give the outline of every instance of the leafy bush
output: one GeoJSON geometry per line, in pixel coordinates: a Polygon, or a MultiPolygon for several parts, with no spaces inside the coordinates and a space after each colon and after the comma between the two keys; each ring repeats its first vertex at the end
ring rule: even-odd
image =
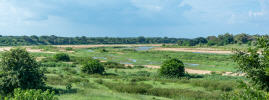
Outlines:
{"type": "Polygon", "coordinates": [[[244,88],[242,89],[226,93],[225,92],[222,96],[223,100],[269,100],[269,93],[268,93],[264,91],[255,89],[256,88],[251,87],[246,84],[242,82],[241,83],[239,87],[244,88]]]}
{"type": "Polygon", "coordinates": [[[269,62],[269,41],[268,39],[260,38],[258,40],[258,45],[254,48],[249,48],[248,51],[243,51],[237,50],[235,51],[235,55],[233,56],[234,62],[235,60],[238,64],[239,65],[238,68],[239,71],[245,73],[248,78],[250,78],[251,82],[255,85],[259,86],[260,89],[263,89],[269,91],[269,66],[268,68],[269,62]]]}
{"type": "Polygon", "coordinates": [[[58,100],[57,96],[56,98],[54,92],[50,92],[49,90],[42,92],[44,91],[32,89],[28,90],[16,89],[14,91],[14,97],[10,98],[4,98],[7,100],[58,100]]]}
{"type": "Polygon", "coordinates": [[[58,54],[54,55],[54,59],[57,61],[70,61],[70,58],[68,54],[62,53],[56,53],[58,54]]]}
{"type": "Polygon", "coordinates": [[[74,49],[71,47],[66,47],[65,49],[66,51],[70,51],[74,49]]]}
{"type": "Polygon", "coordinates": [[[141,65],[137,65],[132,68],[144,68],[146,67],[141,65]]]}
{"type": "Polygon", "coordinates": [[[87,63],[82,66],[81,71],[88,74],[97,74],[95,73],[99,74],[103,74],[105,70],[103,65],[101,64],[99,60],[89,60],[87,63]]]}
{"type": "Polygon", "coordinates": [[[46,78],[42,71],[39,69],[39,65],[33,57],[24,49],[17,48],[15,49],[11,49],[11,50],[4,53],[1,59],[1,70],[2,70],[0,74],[0,91],[5,94],[12,92],[15,88],[30,89],[36,89],[41,88],[45,86],[45,84],[44,82],[46,78]]]}
{"type": "Polygon", "coordinates": [[[105,68],[127,68],[123,65],[125,64],[121,64],[116,62],[107,61],[109,62],[104,62],[103,64],[105,68]]]}
{"type": "Polygon", "coordinates": [[[166,60],[162,65],[160,69],[159,70],[160,75],[170,77],[181,77],[185,75],[185,71],[183,62],[178,59],[174,58],[172,59],[166,60]]]}

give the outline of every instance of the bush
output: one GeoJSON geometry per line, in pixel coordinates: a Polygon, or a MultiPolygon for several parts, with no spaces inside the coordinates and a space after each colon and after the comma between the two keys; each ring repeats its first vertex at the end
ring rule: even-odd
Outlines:
{"type": "Polygon", "coordinates": [[[38,90],[33,89],[29,90],[15,89],[14,94],[13,93],[14,97],[10,98],[4,98],[7,100],[58,100],[57,96],[56,98],[54,92],[50,92],[49,90],[42,92],[44,91],[38,90]]]}
{"type": "Polygon", "coordinates": [[[137,65],[132,68],[137,68],[137,69],[141,68],[145,68],[146,67],[141,65],[137,65]]]}
{"type": "Polygon", "coordinates": [[[109,62],[104,62],[103,64],[105,68],[127,68],[123,65],[125,64],[121,64],[116,62],[107,61],[109,62]]]}
{"type": "Polygon", "coordinates": [[[71,47],[66,47],[65,49],[66,51],[70,51],[74,49],[71,47]]]}
{"type": "Polygon", "coordinates": [[[28,89],[37,89],[41,88],[45,86],[45,84],[44,82],[46,78],[42,71],[40,70],[39,65],[33,57],[24,49],[16,48],[18,49],[11,49],[11,50],[4,53],[3,54],[1,60],[1,64],[0,83],[0,91],[5,94],[12,92],[15,88],[28,89]]]}
{"type": "Polygon", "coordinates": [[[161,76],[174,77],[181,77],[185,75],[185,71],[183,62],[175,58],[169,60],[167,60],[164,62],[159,70],[159,72],[161,76]]]}
{"type": "Polygon", "coordinates": [[[57,61],[70,61],[70,58],[68,54],[63,53],[59,53],[55,55],[54,54],[54,59],[57,61]]]}
{"type": "Polygon", "coordinates": [[[242,82],[240,82],[242,83],[238,86],[244,89],[242,89],[226,93],[225,92],[222,96],[222,100],[269,100],[269,93],[262,90],[259,90],[254,87],[254,88],[252,87],[247,85],[246,83],[242,82]]]}
{"type": "Polygon", "coordinates": [[[81,71],[88,74],[97,74],[95,73],[99,74],[103,74],[105,70],[103,65],[101,64],[99,60],[89,60],[87,63],[82,66],[81,71]]]}

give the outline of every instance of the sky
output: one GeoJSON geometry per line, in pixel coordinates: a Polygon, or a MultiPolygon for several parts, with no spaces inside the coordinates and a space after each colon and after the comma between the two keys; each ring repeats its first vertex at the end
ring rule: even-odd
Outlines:
{"type": "Polygon", "coordinates": [[[269,33],[269,0],[0,0],[0,35],[46,35],[69,36],[107,37],[135,37],[139,36],[152,37],[169,37],[188,38],[203,37],[213,35],[223,34],[227,32],[235,34],[241,33],[256,34],[265,34],[269,33]]]}

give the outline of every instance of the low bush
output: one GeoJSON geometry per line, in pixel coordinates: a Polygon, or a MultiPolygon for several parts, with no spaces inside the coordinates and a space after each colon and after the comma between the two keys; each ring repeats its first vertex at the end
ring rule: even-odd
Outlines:
{"type": "Polygon", "coordinates": [[[45,91],[32,89],[29,90],[15,89],[13,95],[13,97],[6,97],[5,100],[58,100],[57,96],[56,98],[54,92],[50,92],[49,90],[45,91]]]}
{"type": "Polygon", "coordinates": [[[185,70],[183,62],[178,59],[174,58],[172,59],[171,59],[164,61],[164,62],[159,70],[159,72],[161,76],[170,77],[177,77],[175,78],[183,77],[185,74],[185,70]]]}
{"type": "Polygon", "coordinates": [[[105,71],[104,67],[100,62],[99,60],[89,60],[87,63],[82,66],[81,71],[88,74],[103,74],[105,71]]]}
{"type": "Polygon", "coordinates": [[[265,91],[262,90],[258,90],[257,88],[249,86],[245,83],[241,82],[239,86],[240,87],[243,89],[239,89],[231,92],[227,92],[222,95],[222,100],[269,100],[269,93],[265,91]]]}
{"type": "Polygon", "coordinates": [[[139,68],[137,69],[141,68],[145,68],[146,67],[141,65],[137,65],[132,68],[139,68]]]}
{"type": "Polygon", "coordinates": [[[53,58],[57,61],[70,61],[70,58],[68,54],[62,53],[58,53],[54,55],[53,58]]]}
{"type": "Polygon", "coordinates": [[[124,68],[122,69],[127,68],[123,65],[125,64],[121,64],[116,62],[107,61],[109,62],[104,62],[103,64],[105,68],[124,68]]]}
{"type": "Polygon", "coordinates": [[[74,49],[71,47],[66,47],[65,49],[66,51],[70,51],[74,49]]]}

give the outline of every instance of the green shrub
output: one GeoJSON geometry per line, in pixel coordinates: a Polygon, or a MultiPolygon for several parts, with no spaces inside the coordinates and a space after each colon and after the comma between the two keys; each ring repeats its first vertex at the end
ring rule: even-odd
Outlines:
{"type": "Polygon", "coordinates": [[[244,89],[237,90],[230,92],[224,93],[222,96],[222,100],[269,100],[269,93],[265,91],[256,89],[255,87],[251,87],[246,84],[242,82],[240,82],[242,83],[238,86],[244,89]]]}
{"type": "Polygon", "coordinates": [[[58,53],[54,55],[54,59],[57,61],[70,61],[70,58],[68,54],[62,53],[58,53]]]}
{"type": "Polygon", "coordinates": [[[88,74],[103,74],[105,71],[104,67],[100,62],[99,60],[89,60],[87,63],[82,66],[81,71],[88,74]]]}
{"type": "Polygon", "coordinates": [[[74,49],[71,47],[66,47],[65,49],[66,51],[70,51],[74,49]]]}
{"type": "Polygon", "coordinates": [[[146,67],[141,65],[137,65],[132,68],[139,68],[137,69],[141,68],[145,68],[146,67]]]}
{"type": "Polygon", "coordinates": [[[0,91],[5,94],[12,92],[15,88],[30,89],[37,89],[41,88],[45,86],[45,84],[44,82],[46,78],[42,71],[40,70],[39,65],[33,57],[24,49],[17,48],[15,49],[11,49],[11,50],[4,53],[3,54],[1,59],[1,63],[0,82],[0,91]]]}
{"type": "Polygon", "coordinates": [[[66,90],[71,90],[72,86],[72,85],[73,84],[69,83],[67,84],[66,85],[66,90]]]}
{"type": "Polygon", "coordinates": [[[109,62],[104,62],[103,64],[105,68],[127,68],[123,65],[125,64],[121,64],[116,62],[107,61],[109,62]]]}
{"type": "Polygon", "coordinates": [[[44,91],[38,90],[33,89],[29,90],[15,89],[14,92],[14,97],[10,98],[6,98],[6,100],[58,100],[57,96],[56,98],[54,92],[50,92],[49,90],[42,92],[44,91]]]}
{"type": "Polygon", "coordinates": [[[159,70],[159,72],[161,76],[172,77],[181,77],[185,75],[185,71],[183,62],[178,59],[174,58],[172,59],[171,59],[164,61],[164,62],[159,70]]]}

